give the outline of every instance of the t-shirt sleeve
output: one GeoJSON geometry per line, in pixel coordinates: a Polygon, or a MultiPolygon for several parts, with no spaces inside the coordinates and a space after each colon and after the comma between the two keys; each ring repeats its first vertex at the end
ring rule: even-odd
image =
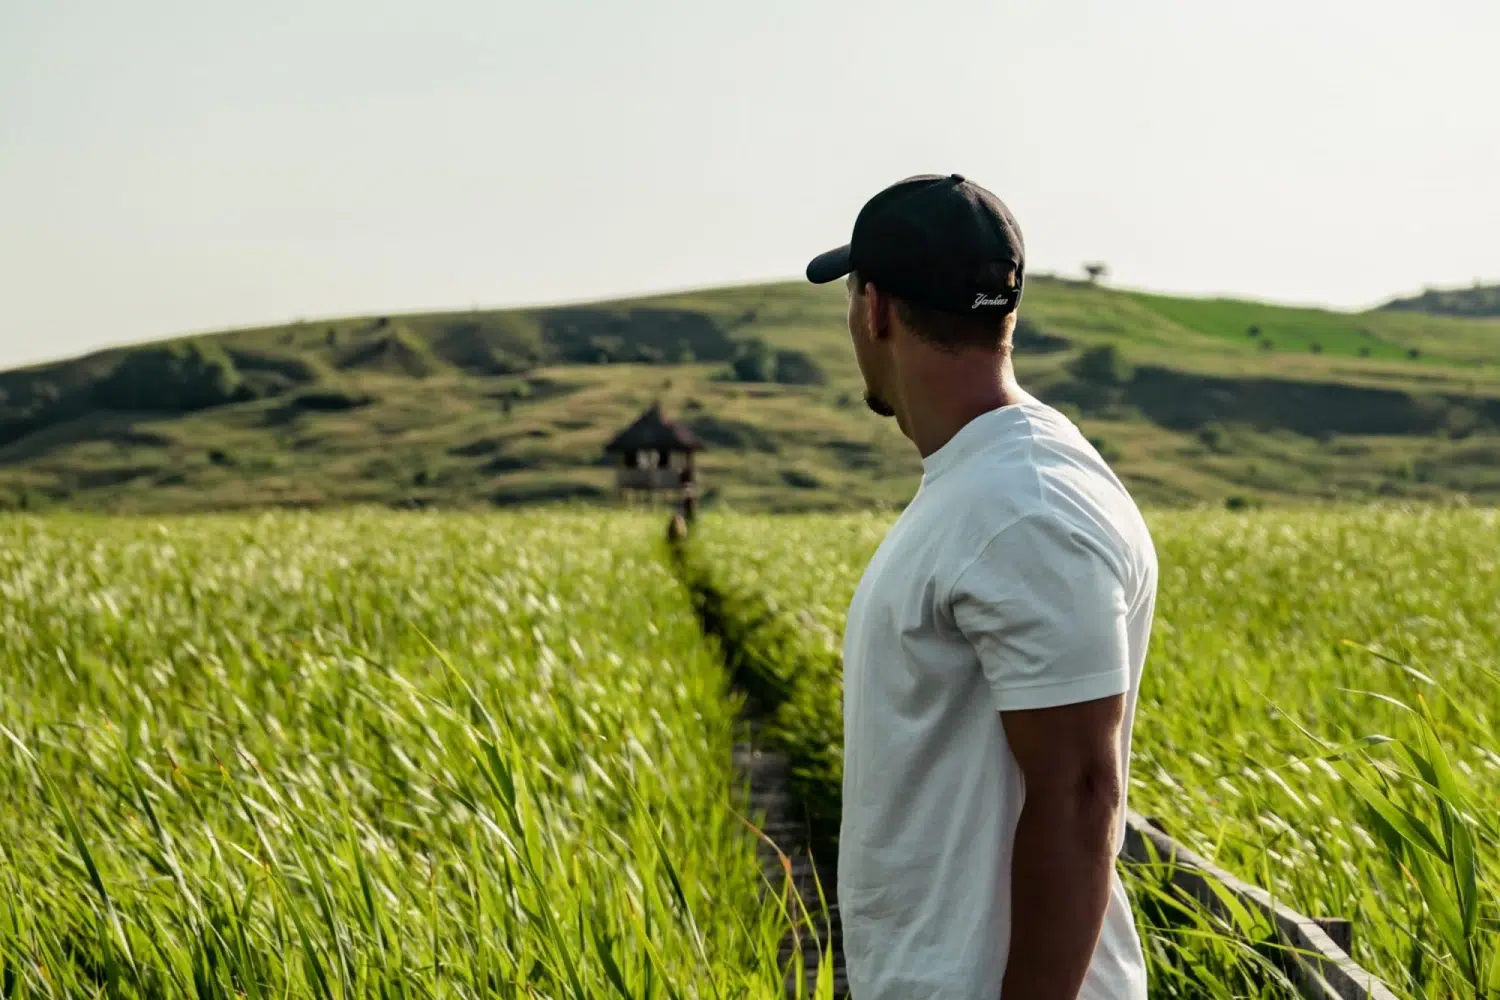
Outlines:
{"type": "Polygon", "coordinates": [[[1131,677],[1127,598],[1121,579],[1104,554],[1072,526],[1051,514],[1025,517],[1000,531],[960,573],[950,595],[955,624],[974,648],[998,709],[1005,711],[1053,707],[1126,693],[1131,677]]]}

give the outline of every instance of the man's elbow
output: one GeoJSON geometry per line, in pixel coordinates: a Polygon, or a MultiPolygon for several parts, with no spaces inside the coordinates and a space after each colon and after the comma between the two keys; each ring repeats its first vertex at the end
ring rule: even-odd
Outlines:
{"type": "Polygon", "coordinates": [[[1123,803],[1123,788],[1118,771],[1111,763],[1085,769],[1074,784],[1074,815],[1076,819],[1075,832],[1087,842],[1102,849],[1112,846],[1123,803]]]}
{"type": "Polygon", "coordinates": [[[1048,783],[1046,790],[1027,788],[1023,815],[1029,811],[1040,820],[1045,815],[1045,822],[1056,834],[1065,836],[1076,845],[1093,850],[1108,850],[1112,848],[1123,805],[1123,789],[1118,770],[1109,763],[1096,766],[1079,767],[1065,779],[1048,783]]]}
{"type": "Polygon", "coordinates": [[[1074,783],[1075,796],[1082,805],[1113,811],[1120,807],[1122,800],[1122,785],[1119,772],[1112,762],[1101,762],[1091,766],[1082,768],[1074,783]]]}

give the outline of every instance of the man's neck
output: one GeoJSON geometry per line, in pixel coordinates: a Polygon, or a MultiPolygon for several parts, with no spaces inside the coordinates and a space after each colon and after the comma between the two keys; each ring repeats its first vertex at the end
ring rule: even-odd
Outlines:
{"type": "Polygon", "coordinates": [[[990,411],[1033,399],[1016,381],[1011,364],[1007,357],[994,371],[985,371],[983,361],[977,371],[973,359],[954,359],[941,367],[947,370],[933,371],[907,394],[902,429],[924,459],[938,450],[972,420],[990,411]]]}

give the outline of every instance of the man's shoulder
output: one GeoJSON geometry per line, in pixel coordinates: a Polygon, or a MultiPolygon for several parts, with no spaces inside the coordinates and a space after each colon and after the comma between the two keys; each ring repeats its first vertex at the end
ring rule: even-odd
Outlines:
{"type": "Polygon", "coordinates": [[[1053,451],[1030,451],[1019,448],[997,448],[992,454],[977,455],[960,474],[954,477],[938,503],[932,504],[975,524],[981,530],[995,536],[1005,531],[1045,529],[1054,525],[1067,525],[1086,532],[1117,526],[1122,530],[1135,526],[1143,515],[1128,490],[1106,465],[1053,451]]]}
{"type": "Polygon", "coordinates": [[[1052,407],[1037,403],[1027,407],[1025,433],[1013,433],[979,450],[951,473],[927,499],[924,521],[939,528],[948,541],[946,553],[964,563],[986,548],[1004,548],[1003,535],[1014,541],[1079,538],[1082,543],[1127,559],[1139,557],[1133,550],[1151,547],[1143,516],[1128,490],[1072,421],[1052,407]]]}
{"type": "Polygon", "coordinates": [[[993,468],[979,470],[962,488],[969,496],[953,510],[951,546],[947,546],[953,582],[982,562],[996,572],[1010,573],[1050,566],[1056,572],[1071,564],[1075,571],[1094,570],[1114,573],[1123,581],[1147,582],[1155,576],[1156,556],[1148,528],[1140,510],[1118,481],[1091,470],[1065,474],[1029,463],[1005,468],[998,462],[993,468]]]}

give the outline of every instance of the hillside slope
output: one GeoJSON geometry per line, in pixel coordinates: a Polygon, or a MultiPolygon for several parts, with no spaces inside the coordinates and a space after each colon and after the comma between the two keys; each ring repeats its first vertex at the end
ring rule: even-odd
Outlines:
{"type": "MultiPolygon", "coordinates": [[[[355,318],[222,333],[122,349],[0,374],[0,506],[155,512],[321,504],[482,505],[609,497],[614,474],[601,456],[604,442],[658,397],[704,440],[704,499],[750,509],[799,510],[901,503],[915,488],[921,465],[894,425],[868,413],[847,338],[842,289],[792,282],[553,308],[355,318]]],[[[1482,501],[1500,495],[1500,320],[1466,320],[1398,309],[1349,314],[1232,301],[1180,299],[1039,277],[1028,285],[1016,359],[1023,385],[1074,415],[1144,502],[1163,504],[1468,495],[1482,501]]]]}

